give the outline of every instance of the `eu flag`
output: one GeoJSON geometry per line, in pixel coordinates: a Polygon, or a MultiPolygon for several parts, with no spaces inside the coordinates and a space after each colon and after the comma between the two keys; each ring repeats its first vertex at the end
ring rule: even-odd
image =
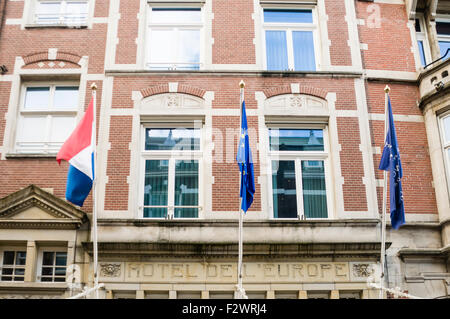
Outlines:
{"type": "Polygon", "coordinates": [[[251,151],[249,144],[248,128],[247,123],[245,107],[245,103],[244,100],[242,104],[241,123],[241,131],[238,149],[237,154],[237,160],[239,167],[241,176],[240,195],[242,199],[241,205],[241,209],[245,212],[249,209],[253,201],[253,197],[255,192],[254,173],[252,156],[251,151]]]}
{"type": "Polygon", "coordinates": [[[397,229],[405,223],[405,218],[403,196],[401,183],[402,173],[402,169],[399,150],[396,135],[390,99],[388,96],[388,117],[389,121],[387,134],[381,160],[379,166],[379,170],[385,170],[390,172],[390,210],[391,222],[393,229],[397,229]]]}

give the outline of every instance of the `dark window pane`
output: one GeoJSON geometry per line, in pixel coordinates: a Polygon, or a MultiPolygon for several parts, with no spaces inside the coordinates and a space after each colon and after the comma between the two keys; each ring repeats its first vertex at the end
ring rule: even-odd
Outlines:
{"type": "Polygon", "coordinates": [[[2,276],[1,279],[3,281],[12,281],[12,277],[8,276],[2,276]]]}
{"type": "Polygon", "coordinates": [[[14,281],[24,281],[24,277],[14,277],[14,281]]]}
{"type": "Polygon", "coordinates": [[[43,266],[41,275],[44,276],[49,276],[53,275],[53,268],[49,267],[44,267],[43,266]]]}
{"type": "Polygon", "coordinates": [[[56,261],[55,265],[60,266],[65,266],[67,261],[67,253],[65,252],[57,252],[56,255],[56,261]]]}
{"type": "Polygon", "coordinates": [[[55,268],[55,275],[58,276],[65,276],[66,272],[66,268],[55,268]]]}
{"type": "Polygon", "coordinates": [[[295,161],[272,161],[272,176],[273,198],[273,202],[274,218],[297,218],[297,203],[296,192],[295,169],[295,161]]]}
{"type": "Polygon", "coordinates": [[[302,161],[302,174],[303,196],[303,200],[305,217],[310,218],[327,218],[327,210],[326,191],[325,182],[324,161],[302,161]]]}
{"type": "Polygon", "coordinates": [[[4,252],[3,261],[3,265],[12,265],[14,264],[14,260],[15,252],[11,251],[6,251],[4,252]]]}
{"type": "Polygon", "coordinates": [[[419,19],[415,19],[415,31],[417,32],[421,32],[420,24],[419,19]]]}
{"type": "Polygon", "coordinates": [[[294,10],[272,9],[264,9],[264,22],[281,23],[312,23],[313,21],[312,14],[312,10],[294,10]]]}
{"type": "Polygon", "coordinates": [[[15,264],[18,265],[25,265],[26,261],[26,252],[17,252],[16,259],[16,260],[15,264]]]}
{"type": "Polygon", "coordinates": [[[52,282],[52,278],[50,277],[42,277],[41,280],[41,282],[52,282]]]}
{"type": "Polygon", "coordinates": [[[450,22],[436,22],[436,30],[438,34],[439,35],[450,35],[450,22]]]}
{"type": "Polygon", "coordinates": [[[54,265],[54,252],[44,252],[43,255],[43,265],[54,265]]]}
{"type": "Polygon", "coordinates": [[[146,129],[146,137],[145,150],[200,150],[200,129],[184,129],[186,128],[174,129],[164,128],[158,129],[146,129]]]}
{"type": "Polygon", "coordinates": [[[66,278],[65,280],[65,277],[58,277],[54,278],[54,281],[57,282],[65,282],[66,278]]]}
{"type": "Polygon", "coordinates": [[[447,59],[450,57],[450,53],[449,53],[445,56],[445,53],[446,55],[448,49],[450,49],[450,42],[443,41],[439,41],[439,44],[441,57],[444,57],[444,55],[446,60],[447,59]]]}
{"type": "Polygon", "coordinates": [[[13,268],[3,268],[2,271],[2,275],[12,275],[13,273],[13,268]]]}
{"type": "Polygon", "coordinates": [[[324,151],[323,131],[319,129],[270,129],[269,131],[270,149],[278,151],[324,151]]]}
{"type": "Polygon", "coordinates": [[[16,268],[14,272],[15,275],[24,276],[25,270],[26,269],[20,268],[16,268]]]}
{"type": "Polygon", "coordinates": [[[175,208],[175,210],[174,214],[175,218],[197,218],[198,216],[198,208],[175,208]]]}
{"type": "Polygon", "coordinates": [[[165,218],[167,215],[167,208],[155,208],[151,207],[151,208],[146,207],[145,209],[144,207],[144,212],[143,217],[156,218],[165,218]]]}

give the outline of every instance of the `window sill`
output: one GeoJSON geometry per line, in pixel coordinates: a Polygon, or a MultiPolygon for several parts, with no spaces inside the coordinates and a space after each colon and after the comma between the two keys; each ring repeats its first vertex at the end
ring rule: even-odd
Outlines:
{"type": "Polygon", "coordinates": [[[88,28],[88,25],[86,24],[77,25],[63,24],[26,24],[25,27],[26,29],[30,29],[49,28],[54,28],[73,29],[84,29],[88,28]]]}
{"type": "Polygon", "coordinates": [[[57,153],[8,153],[4,155],[7,159],[22,158],[56,158],[57,153]]]}

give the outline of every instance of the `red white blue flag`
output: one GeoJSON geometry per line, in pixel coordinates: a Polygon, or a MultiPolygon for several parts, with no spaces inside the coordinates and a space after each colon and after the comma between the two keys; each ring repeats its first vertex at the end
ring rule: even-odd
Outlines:
{"type": "Polygon", "coordinates": [[[93,97],[84,116],[70,136],[62,146],[55,159],[60,163],[62,159],[68,161],[70,165],[68,173],[66,189],[66,199],[76,205],[82,206],[85,200],[89,194],[93,184],[94,178],[94,153],[95,149],[94,120],[94,100],[93,97]]]}

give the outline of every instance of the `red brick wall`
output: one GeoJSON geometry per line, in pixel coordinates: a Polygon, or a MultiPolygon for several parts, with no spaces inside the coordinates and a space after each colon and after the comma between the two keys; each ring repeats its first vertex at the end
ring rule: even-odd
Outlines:
{"type": "Polygon", "coordinates": [[[331,41],[330,52],[331,65],[344,65],[348,66],[352,64],[351,57],[350,48],[348,45],[348,25],[345,19],[346,14],[345,1],[343,0],[326,0],[325,3],[326,9],[326,13],[328,17],[328,22],[327,27],[329,40],[331,41]]]}
{"type": "Polygon", "coordinates": [[[368,50],[361,50],[364,68],[369,69],[416,72],[414,56],[411,51],[412,43],[410,34],[410,30],[407,26],[408,19],[406,13],[405,5],[379,3],[356,1],[357,19],[365,19],[365,24],[359,26],[359,30],[360,42],[368,45],[368,50]]]}

